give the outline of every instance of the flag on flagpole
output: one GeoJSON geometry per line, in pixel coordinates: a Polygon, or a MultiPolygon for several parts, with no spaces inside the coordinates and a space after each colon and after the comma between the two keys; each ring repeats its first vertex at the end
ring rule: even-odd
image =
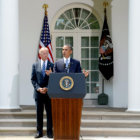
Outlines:
{"type": "MultiPolygon", "coordinates": [[[[39,49],[43,47],[47,47],[49,51],[48,58],[49,61],[53,63],[54,63],[54,61],[52,51],[52,46],[50,36],[49,24],[48,23],[47,11],[45,8],[45,16],[44,17],[42,30],[40,38],[39,49]]],[[[39,53],[38,55],[39,60],[40,58],[39,53]]]]}
{"type": "Polygon", "coordinates": [[[100,42],[99,53],[100,51],[99,64],[99,69],[102,74],[106,80],[109,80],[113,75],[113,48],[112,39],[111,39],[109,30],[107,22],[106,9],[105,7],[104,14],[105,14],[104,16],[104,20],[102,32],[100,42]]]}

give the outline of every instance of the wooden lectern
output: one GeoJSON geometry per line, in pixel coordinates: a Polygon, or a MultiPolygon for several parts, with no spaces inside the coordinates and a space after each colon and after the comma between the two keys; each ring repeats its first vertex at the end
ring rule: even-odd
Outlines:
{"type": "Polygon", "coordinates": [[[52,73],[49,78],[48,95],[50,96],[52,105],[52,114],[53,124],[54,140],[79,140],[80,132],[80,127],[81,117],[82,111],[83,99],[86,93],[85,86],[85,76],[81,73],[68,73],[70,74],[64,73],[52,73]]]}

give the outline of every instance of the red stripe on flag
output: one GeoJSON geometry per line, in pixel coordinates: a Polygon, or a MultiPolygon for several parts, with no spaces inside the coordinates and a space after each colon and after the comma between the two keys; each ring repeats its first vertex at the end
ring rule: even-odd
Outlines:
{"type": "Polygon", "coordinates": [[[51,51],[49,47],[49,44],[47,47],[49,51],[49,53],[51,57],[53,62],[54,62],[53,57],[51,51]]]}

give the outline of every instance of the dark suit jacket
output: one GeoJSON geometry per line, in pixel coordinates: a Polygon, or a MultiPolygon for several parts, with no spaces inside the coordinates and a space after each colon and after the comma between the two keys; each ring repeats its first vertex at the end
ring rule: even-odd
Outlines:
{"type": "MultiPolygon", "coordinates": [[[[77,60],[70,58],[70,62],[69,73],[81,73],[81,71],[80,62],[77,60]]],[[[55,72],[59,73],[60,71],[60,73],[65,72],[66,72],[65,68],[64,59],[59,59],[61,60],[56,61],[54,67],[54,72],[55,72]]]]}
{"type": "MultiPolygon", "coordinates": [[[[36,99],[40,97],[41,96],[43,95],[36,90],[39,88],[47,87],[48,86],[49,76],[45,75],[45,77],[43,78],[41,66],[41,61],[37,61],[37,62],[33,64],[32,68],[31,81],[34,88],[34,98],[36,99]]],[[[49,60],[47,64],[46,70],[49,70],[50,68],[50,66],[53,72],[53,65],[49,60]]]]}

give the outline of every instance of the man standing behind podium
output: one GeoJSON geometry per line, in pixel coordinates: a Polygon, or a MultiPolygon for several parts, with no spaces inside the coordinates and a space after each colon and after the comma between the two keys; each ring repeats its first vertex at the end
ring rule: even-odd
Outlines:
{"type": "MultiPolygon", "coordinates": [[[[64,72],[65,73],[80,73],[82,72],[81,69],[80,63],[79,61],[72,58],[70,58],[70,56],[72,53],[72,47],[69,45],[64,45],[62,50],[63,58],[55,62],[54,69],[55,72],[60,73],[64,72]]],[[[88,72],[88,71],[83,70],[84,75],[86,76],[84,77],[87,77],[89,73],[88,72]]]]}
{"type": "Polygon", "coordinates": [[[45,107],[47,118],[47,135],[49,138],[53,138],[52,127],[52,120],[51,105],[51,101],[47,93],[48,89],[47,87],[48,87],[49,74],[52,72],[53,68],[53,64],[47,59],[48,57],[48,49],[46,48],[41,48],[39,51],[40,56],[41,58],[41,62],[40,60],[34,64],[33,63],[32,70],[31,81],[33,85],[34,89],[34,96],[36,104],[37,118],[37,133],[35,137],[36,138],[44,137],[43,136],[43,117],[44,105],[45,107]]]}

